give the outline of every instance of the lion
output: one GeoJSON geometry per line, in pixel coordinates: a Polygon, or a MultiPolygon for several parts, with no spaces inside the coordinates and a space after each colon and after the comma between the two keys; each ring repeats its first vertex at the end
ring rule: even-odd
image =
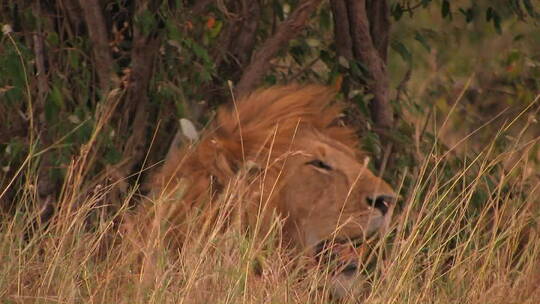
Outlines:
{"type": "Polygon", "coordinates": [[[183,229],[187,214],[195,208],[216,208],[217,197],[233,184],[239,188],[238,176],[243,175],[242,196],[239,217],[247,229],[264,231],[269,228],[271,215],[276,215],[283,220],[282,231],[284,242],[295,250],[315,257],[328,242],[361,241],[374,234],[388,223],[397,196],[390,186],[367,168],[367,157],[359,148],[359,142],[354,130],[340,123],[341,104],[334,102],[335,89],[318,85],[288,85],[259,90],[218,110],[215,120],[203,134],[199,142],[190,147],[178,147],[173,149],[158,172],[151,178],[150,187],[154,196],[164,197],[169,201],[164,210],[159,211],[160,222],[164,220],[170,225],[167,233],[171,243],[182,244],[186,233],[183,229]]]}

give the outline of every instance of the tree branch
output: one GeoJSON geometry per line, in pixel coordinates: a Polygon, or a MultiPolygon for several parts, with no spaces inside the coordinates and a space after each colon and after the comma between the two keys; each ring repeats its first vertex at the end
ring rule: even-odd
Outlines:
{"type": "Polygon", "coordinates": [[[353,50],[354,56],[362,62],[367,68],[371,78],[368,84],[369,89],[374,95],[374,99],[370,104],[370,109],[374,122],[381,127],[386,128],[391,128],[393,121],[393,113],[389,100],[389,81],[386,69],[386,63],[379,53],[372,39],[369,24],[365,0],[347,0],[349,8],[349,19],[351,27],[351,36],[353,43],[353,50]]]}
{"type": "Polygon", "coordinates": [[[152,73],[155,56],[159,47],[159,39],[156,37],[148,37],[144,35],[135,27],[134,29],[133,46],[131,57],[131,68],[128,91],[126,99],[132,106],[130,107],[135,109],[131,135],[128,139],[124,148],[124,159],[128,159],[124,165],[125,170],[123,176],[129,175],[132,171],[135,165],[139,163],[144,155],[146,144],[146,135],[148,116],[148,88],[152,73]]]}
{"type": "Polygon", "coordinates": [[[388,5],[386,0],[368,0],[366,9],[369,20],[369,27],[372,40],[375,47],[379,53],[381,58],[385,63],[387,60],[387,56],[389,40],[389,32],[390,26],[388,5]]]}
{"type": "Polygon", "coordinates": [[[260,20],[260,7],[257,0],[244,1],[241,8],[242,12],[241,16],[242,20],[238,25],[239,29],[230,50],[232,57],[233,55],[242,69],[247,63],[248,65],[251,55],[251,53],[254,48],[259,18],[260,20]]]}
{"type": "Polygon", "coordinates": [[[79,4],[77,0],[59,0],[57,3],[60,8],[64,13],[67,18],[67,23],[71,26],[66,28],[71,35],[76,35],[80,33],[80,28],[84,20],[83,21],[82,11],[79,4]]]}
{"type": "Polygon", "coordinates": [[[260,14],[260,6],[258,0],[246,0],[236,2],[233,6],[234,14],[229,14],[235,17],[230,17],[227,23],[227,27],[222,33],[218,42],[219,47],[214,50],[213,55],[214,61],[218,67],[218,75],[225,76],[229,80],[238,81],[245,67],[249,64],[256,40],[256,36],[260,14]]]}
{"type": "Polygon", "coordinates": [[[266,40],[260,48],[255,53],[252,57],[250,63],[246,68],[242,76],[235,89],[235,95],[238,97],[244,96],[255,88],[260,82],[271,66],[270,61],[276,54],[283,47],[303,29],[310,15],[318,6],[321,0],[306,0],[301,2],[286,20],[279,25],[274,35],[266,40]]]}
{"type": "Polygon", "coordinates": [[[337,55],[342,56],[348,60],[353,60],[352,43],[350,35],[350,27],[347,9],[347,4],[346,6],[345,0],[332,0],[330,1],[334,17],[334,30],[336,46],[337,55]]]}
{"type": "MultiPolygon", "coordinates": [[[[37,86],[37,107],[42,109],[44,108],[45,98],[49,90],[48,85],[48,80],[46,71],[45,66],[45,61],[44,46],[42,32],[40,27],[37,32],[33,33],[33,39],[35,59],[36,70],[37,86]]],[[[38,16],[41,17],[41,9],[39,1],[34,3],[32,7],[34,16],[38,16]]]]}
{"type": "Polygon", "coordinates": [[[112,73],[113,61],[109,48],[108,41],[108,33],[105,26],[105,22],[100,5],[99,0],[79,0],[79,3],[83,11],[84,19],[85,19],[90,39],[92,42],[92,47],[94,55],[96,70],[99,81],[99,86],[102,92],[107,91],[110,87],[112,73]]]}
{"type": "MultiPolygon", "coordinates": [[[[39,132],[40,142],[43,147],[50,145],[50,137],[49,130],[45,116],[45,103],[47,95],[49,91],[49,82],[45,62],[45,50],[43,38],[43,29],[40,23],[38,23],[36,32],[32,35],[34,48],[37,84],[37,96],[34,110],[37,115],[37,131],[39,132]]],[[[43,154],[39,167],[38,180],[37,184],[38,196],[41,206],[41,216],[44,222],[48,220],[52,206],[52,201],[56,194],[55,184],[50,175],[50,169],[52,166],[51,152],[43,154]]],[[[38,1],[32,4],[33,15],[39,18],[43,18],[41,3],[38,1]]]]}

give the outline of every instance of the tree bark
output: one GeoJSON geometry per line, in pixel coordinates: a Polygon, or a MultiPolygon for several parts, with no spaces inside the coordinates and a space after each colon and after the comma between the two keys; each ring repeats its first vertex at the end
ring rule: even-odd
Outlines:
{"type": "MultiPolygon", "coordinates": [[[[218,44],[220,47],[213,50],[212,56],[216,65],[220,80],[222,75],[226,75],[227,79],[235,82],[239,80],[245,67],[249,64],[256,41],[256,36],[261,12],[260,9],[259,0],[246,0],[238,1],[234,0],[231,9],[235,13],[230,13],[231,17],[229,17],[226,28],[222,32],[219,38],[218,44]]],[[[220,81],[215,86],[221,86],[224,81],[220,81]]]]}
{"type": "Polygon", "coordinates": [[[113,69],[113,60],[110,51],[108,41],[108,32],[105,25],[105,21],[99,1],[100,0],[79,0],[87,27],[89,36],[92,43],[92,50],[93,50],[97,76],[99,81],[99,87],[102,93],[104,93],[110,88],[113,69]]]}
{"type": "Polygon", "coordinates": [[[334,17],[334,30],[336,47],[336,51],[338,56],[342,56],[348,60],[352,60],[354,57],[352,51],[352,42],[350,32],[350,26],[349,22],[347,5],[345,0],[333,0],[330,1],[334,17]]]}
{"type": "Polygon", "coordinates": [[[389,14],[389,10],[388,5],[386,0],[382,1],[376,0],[368,0],[367,3],[366,10],[369,21],[370,32],[374,45],[378,52],[382,60],[386,63],[387,59],[388,48],[389,42],[389,31],[390,27],[389,14]]]}
{"type": "Polygon", "coordinates": [[[255,45],[259,19],[260,19],[260,8],[258,0],[243,0],[241,7],[241,19],[239,23],[235,25],[237,29],[235,32],[235,36],[229,48],[231,57],[233,58],[236,68],[241,71],[249,62],[255,45]]]}
{"type": "Polygon", "coordinates": [[[250,63],[246,68],[240,80],[236,86],[234,91],[237,98],[245,95],[252,91],[260,82],[271,66],[271,60],[277,53],[280,49],[287,45],[290,40],[297,36],[300,31],[304,28],[307,21],[312,12],[317,8],[321,0],[306,0],[301,2],[295,10],[291,13],[289,17],[278,26],[274,35],[266,40],[258,50],[253,55],[250,63]]]}
{"type": "Polygon", "coordinates": [[[124,159],[128,159],[124,165],[123,176],[127,176],[132,173],[135,165],[139,163],[143,159],[146,146],[146,136],[148,117],[148,89],[152,73],[154,60],[159,47],[159,38],[150,36],[143,35],[138,29],[134,28],[133,47],[131,54],[131,70],[129,78],[129,85],[127,93],[126,100],[129,104],[129,108],[134,109],[134,116],[131,133],[123,149],[124,159]]]}
{"type": "Polygon", "coordinates": [[[389,31],[390,25],[388,19],[388,8],[386,0],[331,0],[334,17],[337,54],[346,58],[358,60],[368,69],[369,79],[366,85],[375,97],[369,105],[372,118],[376,125],[376,129],[381,136],[385,138],[393,124],[393,113],[389,99],[389,79],[386,67],[389,31]]]}
{"type": "MultiPolygon", "coordinates": [[[[51,143],[51,137],[45,115],[45,104],[49,89],[49,81],[46,66],[46,62],[45,49],[43,35],[44,31],[40,23],[38,23],[36,31],[33,35],[33,43],[35,59],[35,67],[37,83],[36,100],[34,109],[37,119],[37,131],[39,135],[40,145],[47,148],[51,143]]],[[[50,152],[42,155],[39,166],[37,186],[38,199],[40,206],[41,222],[45,222],[50,218],[52,207],[52,201],[56,199],[57,191],[56,186],[51,176],[50,169],[53,166],[50,152]]],[[[34,15],[38,18],[44,18],[42,12],[41,3],[38,1],[32,4],[32,10],[34,15]]]]}
{"type": "Polygon", "coordinates": [[[366,0],[348,0],[351,31],[351,36],[353,43],[353,55],[367,67],[371,78],[368,82],[368,86],[370,90],[374,95],[374,99],[370,104],[370,109],[374,122],[380,127],[386,129],[391,128],[393,120],[393,115],[389,100],[389,81],[384,58],[381,57],[372,39],[366,7],[366,0]]]}

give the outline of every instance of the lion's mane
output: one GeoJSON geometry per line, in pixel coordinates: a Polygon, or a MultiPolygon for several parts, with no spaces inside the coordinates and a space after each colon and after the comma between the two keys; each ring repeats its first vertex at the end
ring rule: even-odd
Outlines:
{"type": "Polygon", "coordinates": [[[159,189],[167,192],[176,187],[181,180],[187,180],[189,185],[183,198],[184,204],[192,205],[200,199],[209,195],[209,187],[218,191],[231,181],[247,161],[255,162],[265,170],[277,170],[280,166],[269,166],[287,154],[297,133],[300,128],[312,128],[356,150],[358,143],[353,130],[340,124],[339,117],[343,107],[334,101],[335,90],[329,87],[314,85],[305,86],[289,85],[257,91],[219,110],[215,121],[203,136],[200,142],[189,148],[179,148],[171,153],[159,173],[152,180],[152,189],[159,189]]]}

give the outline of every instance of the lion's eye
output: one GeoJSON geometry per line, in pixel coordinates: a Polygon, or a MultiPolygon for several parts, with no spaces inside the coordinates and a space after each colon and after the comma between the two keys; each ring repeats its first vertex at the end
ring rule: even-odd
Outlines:
{"type": "Polygon", "coordinates": [[[332,170],[332,167],[324,162],[320,160],[317,159],[310,161],[305,164],[311,165],[318,168],[326,170],[332,170]]]}

